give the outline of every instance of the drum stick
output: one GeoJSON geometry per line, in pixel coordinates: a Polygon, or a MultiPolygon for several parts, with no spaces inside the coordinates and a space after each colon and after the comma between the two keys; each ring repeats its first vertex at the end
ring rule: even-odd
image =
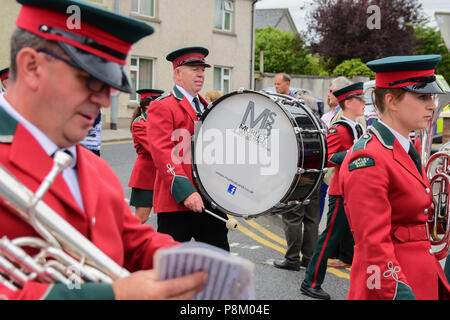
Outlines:
{"type": "Polygon", "coordinates": [[[203,207],[203,211],[216,218],[226,223],[226,227],[230,230],[234,230],[237,229],[238,225],[238,223],[236,219],[232,218],[227,220],[204,208],[203,207]]]}

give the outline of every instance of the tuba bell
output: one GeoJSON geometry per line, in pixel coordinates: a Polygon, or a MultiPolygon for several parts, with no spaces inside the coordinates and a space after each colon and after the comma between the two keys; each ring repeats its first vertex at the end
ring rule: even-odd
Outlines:
{"type": "Polygon", "coordinates": [[[439,117],[445,106],[447,106],[450,100],[450,91],[443,95],[439,95],[439,99],[436,99],[436,108],[426,128],[421,130],[416,131],[416,137],[420,139],[422,163],[426,164],[426,173],[431,185],[431,192],[433,192],[433,205],[434,209],[429,213],[427,222],[429,239],[433,248],[433,253],[439,261],[448,255],[450,247],[450,199],[449,195],[450,189],[450,144],[444,144],[437,152],[432,155],[432,148],[434,132],[439,117]]]}
{"type": "Polygon", "coordinates": [[[0,283],[12,290],[18,290],[28,281],[36,281],[46,283],[62,283],[70,287],[86,282],[98,282],[111,283],[116,279],[128,276],[129,272],[112,260],[45,203],[41,199],[59,173],[72,162],[72,158],[61,150],[55,154],[53,168],[45,178],[35,194],[9,173],[5,168],[0,165],[0,207],[6,207],[31,225],[41,237],[24,237],[13,239],[3,236],[0,240],[0,283]],[[39,252],[32,256],[26,252],[25,248],[32,248],[39,252]]]}

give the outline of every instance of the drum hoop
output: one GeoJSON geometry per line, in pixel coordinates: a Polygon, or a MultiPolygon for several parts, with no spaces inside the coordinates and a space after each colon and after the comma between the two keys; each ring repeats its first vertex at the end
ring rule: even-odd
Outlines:
{"type": "MultiPolygon", "coordinates": [[[[200,129],[207,115],[223,100],[235,95],[247,93],[258,94],[266,97],[278,105],[288,118],[292,126],[296,138],[298,150],[298,157],[297,167],[301,166],[304,160],[303,158],[304,154],[300,154],[302,149],[303,141],[303,137],[295,132],[295,128],[299,128],[292,113],[279,102],[273,99],[270,94],[245,89],[228,93],[209,105],[201,116],[199,120],[195,125],[193,138],[191,142],[191,161],[192,175],[198,189],[203,197],[205,197],[214,209],[233,216],[244,218],[254,218],[265,215],[270,214],[274,207],[272,207],[262,212],[250,216],[228,211],[224,208],[215,202],[205,189],[199,175],[197,166],[195,162],[195,143],[197,140],[200,129]]],[[[297,172],[294,176],[286,194],[280,199],[278,203],[282,203],[288,199],[292,194],[302,175],[297,172]]],[[[312,119],[317,128],[321,128],[321,126],[312,112],[306,105],[304,109],[312,119]]],[[[317,187],[318,183],[323,177],[324,173],[322,172],[322,177],[316,181],[315,185],[305,199],[306,200],[317,187]]],[[[321,146],[325,153],[327,152],[324,143],[323,135],[320,135],[321,146]]],[[[298,101],[299,100],[289,96],[282,95],[277,97],[298,101]]],[[[322,159],[322,167],[324,167],[326,156],[322,159]]]]}
{"type": "MultiPolygon", "coordinates": [[[[295,102],[295,104],[302,106],[304,110],[312,121],[316,128],[325,130],[321,122],[311,109],[311,108],[306,105],[306,103],[300,103],[301,100],[296,98],[289,95],[282,94],[269,92],[259,92],[269,96],[274,96],[278,99],[283,99],[295,102]]],[[[326,138],[326,134],[319,134],[319,140],[323,154],[321,168],[326,168],[328,156],[328,151],[326,145],[327,145],[326,138]]],[[[319,186],[325,175],[325,172],[322,171],[319,177],[316,181],[314,186],[307,195],[304,200],[308,199],[311,195],[319,186]]],[[[288,197],[283,198],[280,202],[287,200],[292,193],[291,191],[288,197]]],[[[298,124],[294,120],[294,128],[299,128],[298,124]]],[[[281,103],[283,101],[276,101],[271,98],[273,101],[281,103]]],[[[291,185],[290,190],[296,185],[291,185]]],[[[293,115],[291,113],[290,121],[293,115]]],[[[300,134],[300,140],[302,137],[300,134]]],[[[302,177],[299,175],[299,179],[302,177]]],[[[286,111],[290,113],[287,109],[286,111]]],[[[300,163],[297,165],[300,166],[300,163]]]]}
{"type": "MultiPolygon", "coordinates": [[[[285,95],[280,95],[282,96],[287,97],[291,100],[293,100],[298,104],[302,105],[304,107],[304,111],[308,114],[317,128],[321,129],[326,130],[322,123],[319,119],[309,107],[304,103],[300,103],[300,99],[297,99],[293,97],[285,95]]],[[[328,151],[326,139],[326,134],[319,134],[319,139],[323,153],[321,168],[326,168],[328,160],[328,151]]],[[[310,191],[305,198],[305,200],[309,198],[314,191],[318,188],[326,173],[322,170],[319,177],[315,183],[314,187],[310,191]]],[[[279,95],[281,94],[276,94],[279,95]]]]}

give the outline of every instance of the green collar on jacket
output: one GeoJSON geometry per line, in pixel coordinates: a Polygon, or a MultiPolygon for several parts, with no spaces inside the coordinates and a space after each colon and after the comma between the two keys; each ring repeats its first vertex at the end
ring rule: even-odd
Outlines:
{"type": "Polygon", "coordinates": [[[370,129],[371,132],[374,133],[383,145],[384,147],[392,150],[394,145],[395,137],[390,130],[386,126],[382,124],[377,120],[375,120],[370,129]]]}
{"type": "Polygon", "coordinates": [[[0,143],[11,143],[18,124],[17,120],[13,119],[0,105],[0,143]]]}
{"type": "Polygon", "coordinates": [[[183,93],[178,89],[176,85],[175,85],[173,89],[173,93],[175,98],[179,100],[182,100],[184,97],[183,93]]]}

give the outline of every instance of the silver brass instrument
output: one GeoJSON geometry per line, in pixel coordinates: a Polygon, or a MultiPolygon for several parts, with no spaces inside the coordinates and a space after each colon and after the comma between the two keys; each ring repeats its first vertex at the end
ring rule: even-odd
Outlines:
{"type": "Polygon", "coordinates": [[[28,281],[65,283],[68,287],[87,282],[100,282],[111,283],[116,279],[128,276],[129,272],[120,266],[105,254],[47,205],[41,199],[59,173],[72,162],[72,158],[61,150],[55,154],[53,167],[38,189],[35,194],[15,178],[4,168],[0,164],[0,205],[8,208],[30,224],[43,238],[24,237],[11,240],[4,236],[0,239],[0,283],[12,290],[20,289],[28,281]],[[26,253],[25,247],[33,248],[39,251],[36,255],[32,256],[26,253]]]}
{"type": "Polygon", "coordinates": [[[434,247],[434,254],[440,260],[444,258],[448,255],[450,246],[450,200],[449,196],[450,188],[450,149],[447,145],[443,145],[437,153],[431,155],[434,131],[436,124],[443,109],[450,102],[450,91],[443,95],[438,95],[439,99],[436,102],[436,108],[433,113],[432,118],[429,122],[427,128],[418,131],[415,136],[420,138],[422,150],[422,163],[426,165],[426,173],[430,183],[433,194],[433,202],[434,208],[433,212],[429,215],[427,223],[428,227],[429,240],[434,247]]]}

